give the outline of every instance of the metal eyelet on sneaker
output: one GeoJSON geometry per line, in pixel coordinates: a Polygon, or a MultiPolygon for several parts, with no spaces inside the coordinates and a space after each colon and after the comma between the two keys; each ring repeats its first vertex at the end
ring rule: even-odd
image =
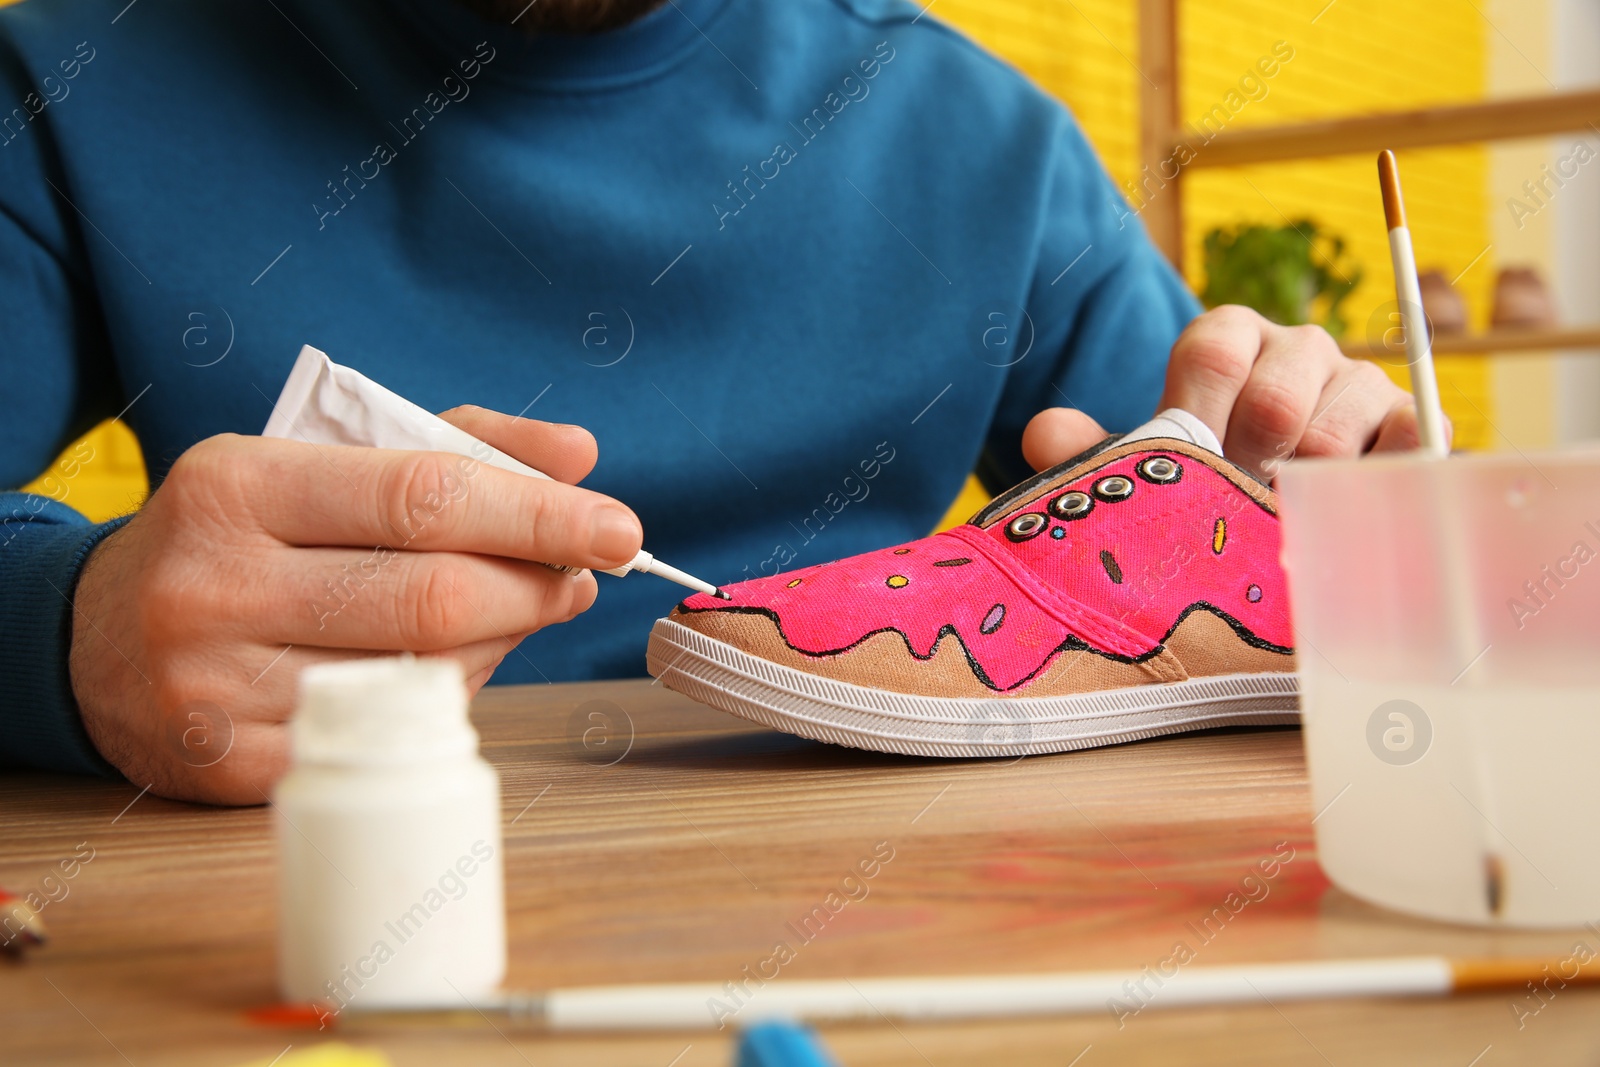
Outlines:
{"type": "Polygon", "coordinates": [[[1044,514],[1034,512],[1017,515],[1005,528],[1006,536],[1014,542],[1020,542],[1028,540],[1036,536],[1049,525],[1049,520],[1044,514]]]}
{"type": "Polygon", "coordinates": [[[1182,466],[1167,456],[1156,456],[1144,460],[1137,468],[1139,475],[1146,481],[1157,484],[1168,484],[1179,481],[1182,476],[1182,466]]]}
{"type": "Polygon", "coordinates": [[[1117,502],[1127,499],[1134,492],[1134,482],[1125,476],[1117,475],[1100,479],[1092,487],[1093,494],[1102,501],[1111,502],[1117,502]]]}
{"type": "Polygon", "coordinates": [[[1068,521],[1082,518],[1088,515],[1093,508],[1094,500],[1089,494],[1079,491],[1070,491],[1053,499],[1049,506],[1050,512],[1057,518],[1068,521]]]}

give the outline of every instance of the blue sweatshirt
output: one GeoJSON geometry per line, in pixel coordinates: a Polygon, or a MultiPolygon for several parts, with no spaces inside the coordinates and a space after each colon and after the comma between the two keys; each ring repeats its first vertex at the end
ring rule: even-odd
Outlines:
{"type": "MultiPolygon", "coordinates": [[[[211,434],[259,432],[301,344],[312,344],[433,411],[468,402],[592,429],[601,457],[587,484],[632,506],[657,556],[720,584],[925,536],[975,467],[997,488],[1025,475],[1019,434],[1037,410],[1072,403],[1117,430],[1154,411],[1169,346],[1198,306],[1148,241],[1067,111],[974,44],[901,0],[675,0],[625,29],[593,37],[528,36],[440,0],[30,0],[0,12],[0,476],[12,488],[38,475],[76,434],[119,412],[139,436],[155,487],[182,451],[211,434]]],[[[0,495],[0,762],[106,772],[77,717],[67,669],[74,586],[90,550],[113,529],[39,497],[0,495]]],[[[540,682],[641,675],[647,629],[683,592],[658,578],[600,579],[599,602],[580,619],[536,634],[505,659],[495,682],[540,682]]]]}

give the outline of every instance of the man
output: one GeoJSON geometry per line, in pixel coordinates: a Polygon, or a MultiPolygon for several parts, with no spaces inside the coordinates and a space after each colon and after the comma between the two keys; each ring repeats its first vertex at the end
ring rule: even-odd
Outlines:
{"type": "Polygon", "coordinates": [[[30,0],[0,13],[0,318],[5,324],[1,458],[7,485],[26,483],[78,432],[119,411],[141,439],[156,491],[131,522],[89,525],[63,502],[7,495],[0,560],[0,752],[10,764],[121,774],[168,796],[254,804],[283,769],[295,676],[306,663],[404,650],[457,658],[474,685],[639,674],[646,629],[680,594],[655,578],[568,577],[532,561],[598,569],[626,562],[643,543],[671,563],[723,584],[924,535],[975,465],[997,489],[1167,405],[1185,406],[1213,426],[1232,457],[1268,475],[1282,458],[1412,446],[1416,427],[1408,398],[1373,368],[1344,360],[1321,330],[1278,328],[1237,307],[1205,314],[1151,246],[1067,113],[979,48],[900,0],[357,0],[333,5],[294,0],[30,0]],[[311,343],[558,480],[538,483],[480,466],[465,480],[445,457],[256,438],[301,344],[311,343]]]}

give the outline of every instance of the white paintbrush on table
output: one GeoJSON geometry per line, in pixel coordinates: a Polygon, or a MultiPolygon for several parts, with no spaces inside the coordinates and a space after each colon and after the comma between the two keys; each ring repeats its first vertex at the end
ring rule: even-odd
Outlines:
{"type": "Polygon", "coordinates": [[[506,993],[491,1000],[406,1008],[363,1007],[356,999],[346,1005],[287,1005],[251,1014],[259,1024],[344,1029],[482,1026],[508,1023],[553,1032],[683,1031],[740,1028],[776,1018],[821,1023],[958,1020],[1098,1014],[1121,1018],[1149,1009],[1277,1003],[1281,1001],[1377,997],[1428,997],[1523,987],[1553,980],[1564,986],[1600,981],[1600,967],[1592,961],[1505,958],[1451,959],[1439,955],[1224,966],[1182,966],[1165,975],[1148,966],[1140,971],[1095,971],[1012,975],[791,980],[593,986],[506,993]]]}

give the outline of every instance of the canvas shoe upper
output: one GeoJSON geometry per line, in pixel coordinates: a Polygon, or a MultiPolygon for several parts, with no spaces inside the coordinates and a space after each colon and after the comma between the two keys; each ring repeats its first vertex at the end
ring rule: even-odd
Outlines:
{"type": "Polygon", "coordinates": [[[697,593],[657,625],[650,666],[667,683],[715,704],[694,665],[709,655],[728,668],[789,692],[805,690],[805,677],[841,683],[849,700],[881,703],[883,693],[958,700],[1055,698],[1226,677],[1293,672],[1294,660],[1285,579],[1279,564],[1279,527],[1274,493],[1187,432],[1192,416],[1158,419],[1151,429],[1182,436],[1114,438],[997,496],[966,524],[910,543],[725,587],[726,600],[697,593]]]}

